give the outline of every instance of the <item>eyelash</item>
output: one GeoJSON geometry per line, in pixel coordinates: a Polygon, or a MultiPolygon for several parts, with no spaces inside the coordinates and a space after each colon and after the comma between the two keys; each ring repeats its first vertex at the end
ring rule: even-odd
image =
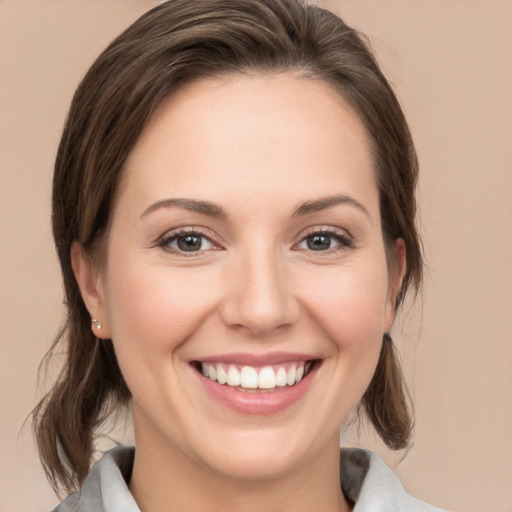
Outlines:
{"type": "Polygon", "coordinates": [[[303,243],[307,243],[308,238],[316,236],[325,236],[335,240],[339,244],[333,247],[323,250],[316,251],[311,249],[303,249],[313,253],[318,252],[319,254],[326,255],[352,248],[354,247],[354,240],[348,233],[330,229],[317,229],[313,229],[302,237],[299,243],[294,246],[295,247],[303,243]]]}
{"type": "Polygon", "coordinates": [[[218,250],[218,244],[211,238],[213,237],[207,235],[199,228],[193,228],[183,228],[173,232],[165,234],[158,242],[158,246],[167,252],[175,253],[185,257],[197,257],[198,253],[206,252],[205,250],[191,251],[180,250],[179,248],[170,247],[171,243],[183,237],[189,237],[196,236],[202,240],[202,245],[204,240],[216,247],[208,250],[218,250]]]}
{"type": "MultiPolygon", "coordinates": [[[[173,232],[165,234],[158,242],[158,246],[167,252],[175,253],[185,257],[196,257],[200,254],[212,250],[219,250],[219,244],[206,234],[199,228],[183,228],[173,232]],[[171,243],[188,236],[191,237],[195,236],[201,239],[201,245],[206,241],[214,246],[212,249],[203,249],[188,251],[177,248],[170,247],[171,243]]],[[[352,237],[345,232],[328,229],[314,229],[302,236],[299,242],[294,244],[293,248],[298,248],[295,250],[302,250],[313,253],[317,252],[324,255],[352,248],[354,247],[354,241],[352,237]],[[297,247],[303,243],[307,243],[308,238],[315,236],[325,236],[335,240],[337,245],[324,250],[302,249],[297,247]]]]}

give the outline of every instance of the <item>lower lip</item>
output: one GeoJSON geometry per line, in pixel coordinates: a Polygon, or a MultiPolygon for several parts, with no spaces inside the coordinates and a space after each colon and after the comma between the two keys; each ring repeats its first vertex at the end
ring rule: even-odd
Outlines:
{"type": "Polygon", "coordinates": [[[206,390],[210,395],[224,406],[239,413],[250,415],[267,415],[276,414],[283,411],[297,402],[302,398],[309,388],[317,368],[315,367],[298,383],[292,386],[277,387],[268,392],[247,392],[241,391],[236,388],[226,385],[222,385],[204,376],[196,371],[198,378],[206,390]]]}

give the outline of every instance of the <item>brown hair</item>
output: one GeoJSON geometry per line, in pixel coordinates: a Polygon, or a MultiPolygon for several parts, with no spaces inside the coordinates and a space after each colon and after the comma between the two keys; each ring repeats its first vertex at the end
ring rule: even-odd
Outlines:
{"type": "MultiPolygon", "coordinates": [[[[115,196],[125,161],[148,120],[164,98],[184,84],[201,78],[254,71],[275,73],[293,70],[299,76],[325,81],[335,87],[352,106],[366,127],[374,160],[376,181],[379,189],[383,236],[388,250],[396,239],[403,238],[406,248],[406,272],[395,304],[399,306],[411,285],[418,290],[422,274],[421,248],[415,225],[417,162],[408,127],[398,102],[362,37],[331,12],[294,0],[170,0],[149,11],[112,42],[94,63],[75,92],[59,148],[54,172],[52,207],[53,232],[64,280],[67,320],[48,354],[48,359],[60,343],[66,345],[66,362],[54,386],[33,411],[34,429],[43,466],[54,488],[75,489],[82,481],[90,468],[96,431],[110,413],[129,403],[130,395],[119,368],[111,340],[96,340],[90,329],[91,319],[82,299],[71,265],[70,250],[76,240],[94,257],[104,244],[115,196]]],[[[391,341],[386,338],[383,344],[377,370],[360,406],[366,413],[387,445],[394,449],[406,447],[410,439],[412,424],[407,392],[391,341]]]]}

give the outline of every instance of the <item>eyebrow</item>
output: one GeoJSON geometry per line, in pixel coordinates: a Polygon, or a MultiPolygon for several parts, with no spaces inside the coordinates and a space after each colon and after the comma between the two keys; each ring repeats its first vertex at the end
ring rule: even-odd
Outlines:
{"type": "Polygon", "coordinates": [[[197,200],[182,198],[168,198],[155,202],[145,209],[141,216],[141,218],[146,216],[155,211],[162,208],[176,207],[217,218],[225,219],[227,216],[224,210],[219,206],[207,201],[197,200]]]}
{"type": "MultiPolygon", "coordinates": [[[[141,218],[146,216],[159,209],[164,208],[176,207],[217,218],[226,219],[228,214],[219,206],[213,203],[207,201],[182,198],[167,198],[156,202],[152,204],[142,212],[141,218]]],[[[370,217],[368,210],[359,202],[350,196],[342,195],[334,195],[304,202],[299,204],[293,211],[292,216],[302,216],[324,210],[340,204],[348,204],[362,211],[366,216],[370,217]]]]}
{"type": "Polygon", "coordinates": [[[340,204],[348,204],[362,211],[367,217],[370,217],[368,210],[359,202],[350,196],[344,195],[335,195],[307,201],[298,205],[291,216],[300,216],[324,210],[340,204]]]}

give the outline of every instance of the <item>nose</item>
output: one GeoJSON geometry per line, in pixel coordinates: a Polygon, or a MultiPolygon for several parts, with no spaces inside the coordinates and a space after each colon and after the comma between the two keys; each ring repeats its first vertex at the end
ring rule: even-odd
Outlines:
{"type": "Polygon", "coordinates": [[[277,257],[271,250],[267,250],[241,258],[230,268],[225,288],[225,292],[220,310],[222,319],[229,327],[244,331],[254,337],[262,337],[276,333],[295,323],[299,316],[299,304],[294,293],[293,282],[286,268],[286,264],[277,257]]]}

